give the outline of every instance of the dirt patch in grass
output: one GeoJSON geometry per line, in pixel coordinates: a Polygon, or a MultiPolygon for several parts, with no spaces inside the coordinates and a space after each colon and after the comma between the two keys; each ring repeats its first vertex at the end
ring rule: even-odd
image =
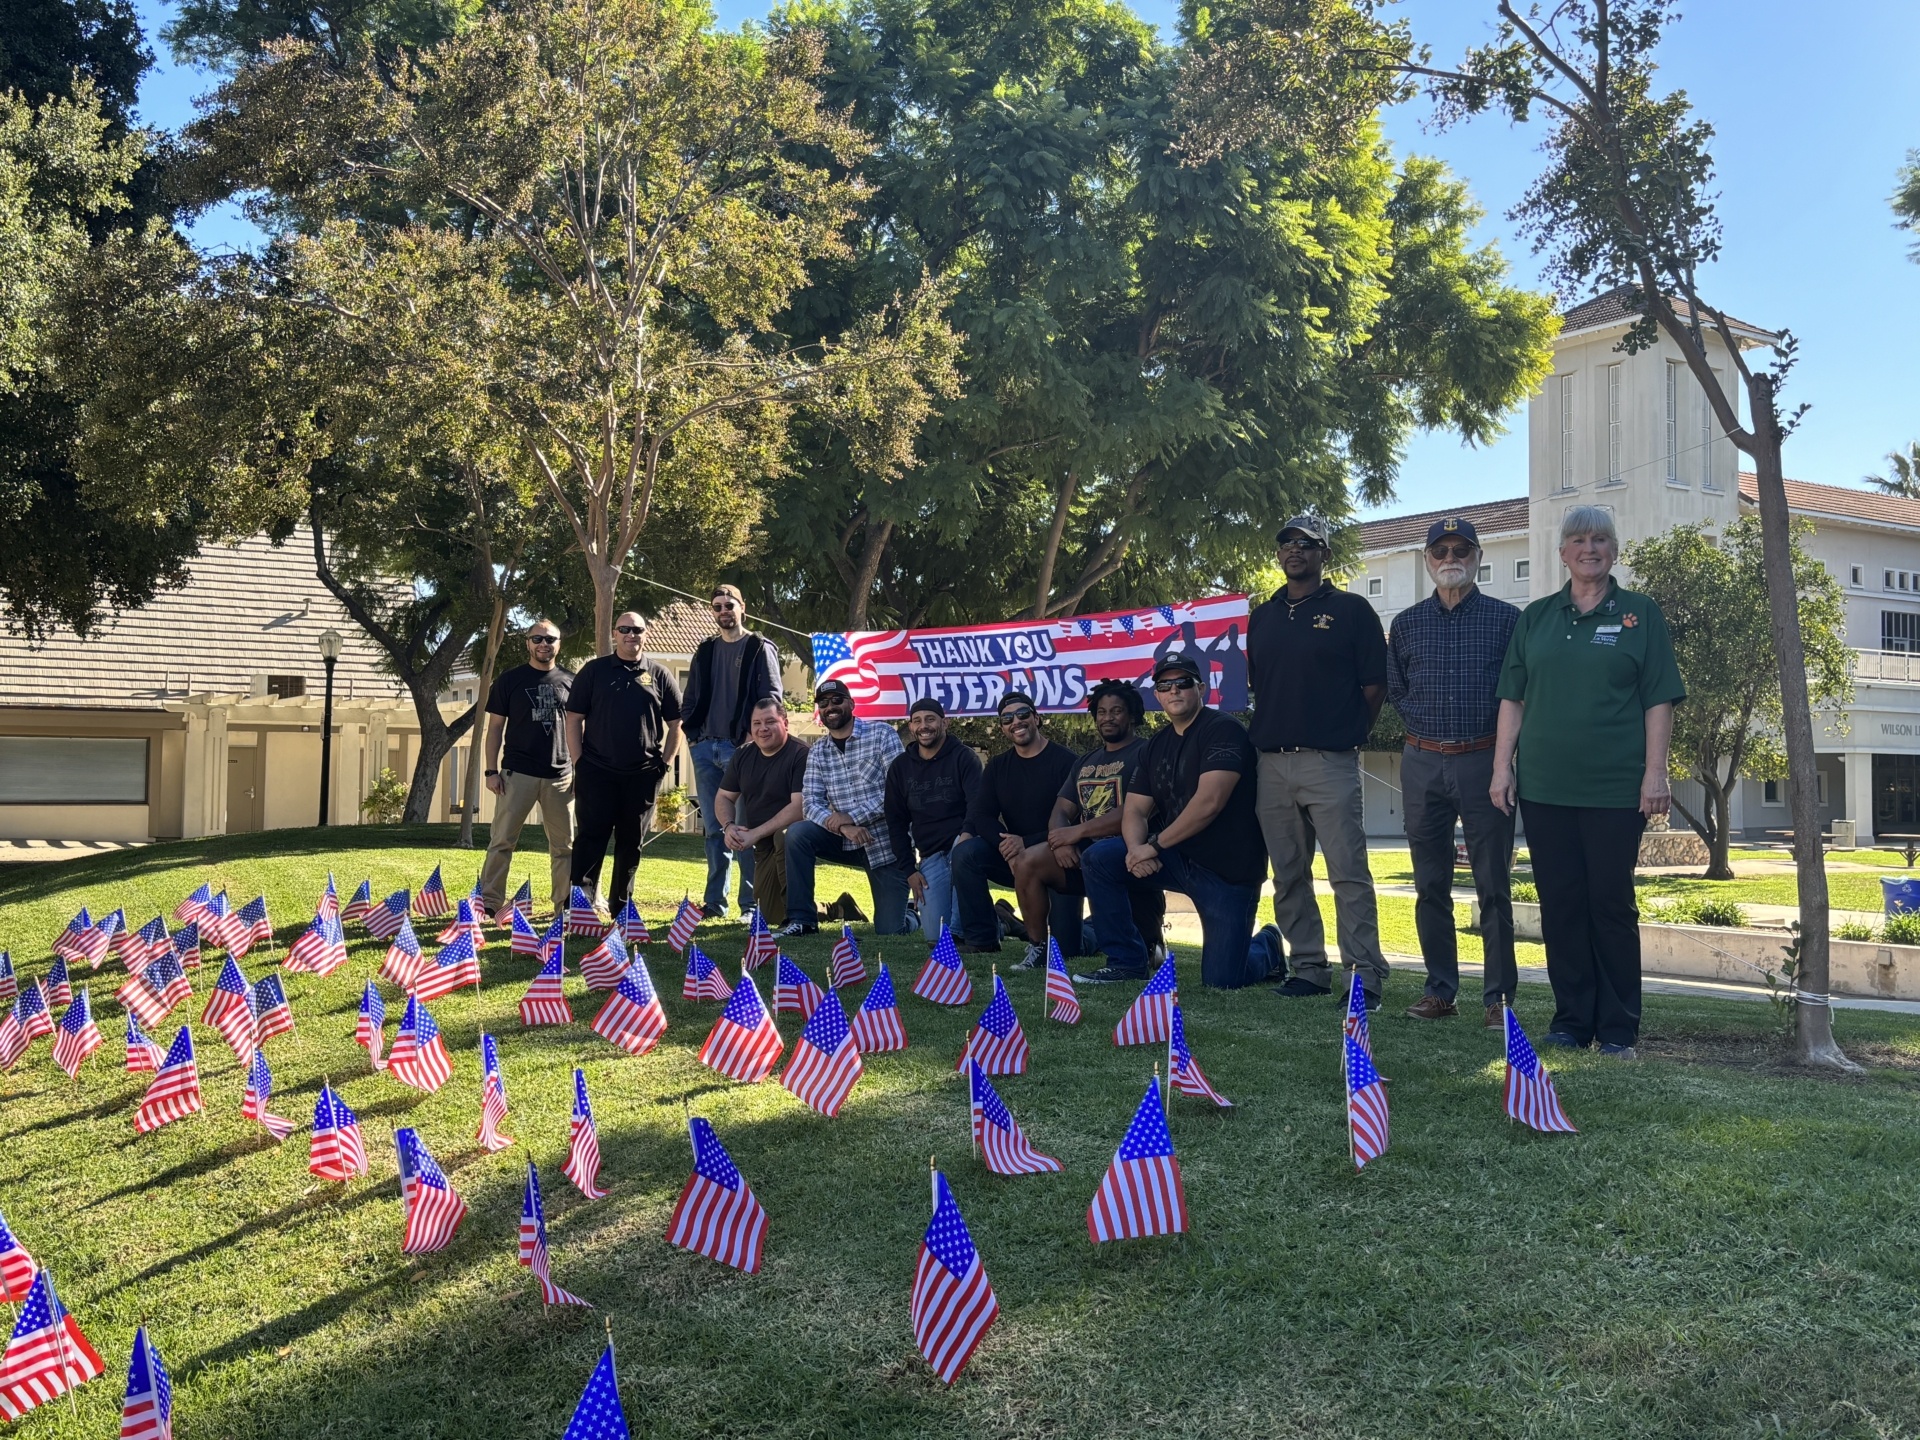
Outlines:
{"type": "MultiPolygon", "coordinates": [[[[1642,1036],[1637,1047],[1642,1057],[1777,1075],[1831,1080],[1841,1083],[1860,1083],[1857,1078],[1838,1075],[1826,1069],[1801,1065],[1794,1057],[1790,1042],[1785,1036],[1742,1034],[1698,1034],[1642,1036]]],[[[1892,1075],[1920,1086],[1920,1051],[1887,1042],[1842,1042],[1847,1054],[1871,1074],[1892,1075]]]]}

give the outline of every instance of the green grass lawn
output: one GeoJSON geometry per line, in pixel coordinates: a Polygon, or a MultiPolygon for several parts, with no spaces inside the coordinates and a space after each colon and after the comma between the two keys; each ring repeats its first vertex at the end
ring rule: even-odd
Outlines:
{"type": "MultiPolygon", "coordinates": [[[[732,1086],[693,1062],[717,1007],[679,1002],[678,968],[662,944],[649,957],[672,1024],[658,1051],[636,1061],[591,1035],[577,977],[574,1027],[521,1030],[514,1005],[533,967],[488,946],[485,985],[435,1006],[455,1059],[453,1081],[428,1098],[372,1073],[352,1039],[355,1000],[380,951],[364,939],[334,977],[287,976],[299,1032],[270,1043],[279,1113],[304,1122],[324,1076],[361,1115],[375,1175],[342,1188],[308,1176],[304,1132],[278,1146],[239,1114],[243,1077],[215,1035],[197,1028],[207,1113],[136,1139],[130,1118],[143,1081],[120,1073],[116,964],[92,979],[109,1043],[70,1085],[41,1043],[0,1085],[0,1206],[108,1361],[110,1377],[10,1428],[33,1439],[111,1435],[133,1327],[147,1319],[175,1377],[179,1433],[185,1437],[558,1437],[612,1317],[628,1415],[647,1436],[1636,1436],[1912,1434],[1919,1411],[1920,1021],[1848,1010],[1836,1017],[1843,1041],[1872,1068],[1859,1084],[1809,1078],[1782,1064],[1768,1006],[1650,998],[1642,1063],[1556,1058],[1560,1090],[1580,1136],[1534,1137],[1501,1118],[1495,1039],[1469,1023],[1421,1026],[1398,1015],[1418,986],[1397,976],[1375,1025],[1375,1054],[1392,1083],[1393,1149],[1359,1175],[1346,1158],[1334,1001],[1281,1002],[1266,991],[1183,994],[1195,1051],[1235,1110],[1177,1101],[1173,1120],[1193,1226],[1187,1237],[1090,1247],[1084,1211],[1158,1055],[1110,1043],[1127,994],[1092,992],[1078,1030],[1045,1021],[1036,976],[1008,982],[1033,1044],[1033,1069],[1000,1087],[1037,1146],[1065,1161],[1064,1175],[1000,1180],[969,1158],[965,1100],[950,1071],[975,1010],[943,1012],[904,995],[924,946],[861,935],[894,965],[912,1049],[876,1058],[838,1120],[815,1117],[774,1085],[732,1086]],[[946,1168],[1002,1304],[1002,1318],[957,1387],[938,1386],[913,1351],[906,1299],[926,1213],[928,1154],[946,1168]],[[662,1234],[689,1164],[684,1105],[710,1118],[772,1217],[765,1269],[749,1278],[667,1248],[662,1234]],[[474,1208],[448,1251],[405,1259],[390,1129],[414,1124],[474,1208]],[[542,1314],[531,1278],[514,1263],[518,1199],[528,1150],[545,1181],[555,1279],[603,1308],[542,1314]],[[609,1198],[588,1203],[563,1178],[570,1071],[584,1065],[599,1124],[609,1198]],[[480,1029],[499,1034],[518,1147],[487,1157],[477,1146],[480,1029]]],[[[233,837],[0,871],[0,940],[31,975],[74,907],[124,904],[136,924],[212,877],[242,900],[264,889],[284,941],[307,919],[329,862],[345,889],[371,873],[378,895],[445,863],[449,889],[465,892],[480,857],[451,850],[451,830],[352,829],[233,837]]],[[[657,925],[699,876],[698,843],[671,836],[647,852],[640,897],[657,925]]],[[[741,954],[741,926],[709,923],[700,943],[731,967],[741,954]]],[[[1522,1019],[1538,1035],[1551,1004],[1544,987],[1522,987],[1522,1019]]],[[[821,935],[792,949],[819,976],[831,939],[821,935]]]]}

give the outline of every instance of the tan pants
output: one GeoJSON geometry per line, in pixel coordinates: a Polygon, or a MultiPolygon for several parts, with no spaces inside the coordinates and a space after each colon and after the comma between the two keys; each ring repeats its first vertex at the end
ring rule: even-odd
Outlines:
{"type": "Polygon", "coordinates": [[[570,895],[573,829],[571,812],[572,778],[544,779],[508,771],[502,771],[503,792],[495,796],[488,849],[481,876],[482,897],[489,914],[497,914],[505,900],[509,870],[518,838],[530,811],[539,804],[551,865],[552,904],[557,913],[566,911],[570,895]]]}
{"type": "Polygon", "coordinates": [[[786,911],[786,896],[785,831],[781,830],[757,842],[754,848],[755,865],[754,878],[755,901],[770,927],[777,928],[784,923],[786,911]]]}
{"type": "Polygon", "coordinates": [[[1315,898],[1311,867],[1316,844],[1325,855],[1334,900],[1339,944],[1344,965],[1361,970],[1363,987],[1377,995],[1389,975],[1378,937],[1376,898],[1368,860],[1358,753],[1303,750],[1295,752],[1264,752],[1259,755],[1256,809],[1274,871],[1274,920],[1286,943],[1290,975],[1323,987],[1332,984],[1322,919],[1315,898]]]}

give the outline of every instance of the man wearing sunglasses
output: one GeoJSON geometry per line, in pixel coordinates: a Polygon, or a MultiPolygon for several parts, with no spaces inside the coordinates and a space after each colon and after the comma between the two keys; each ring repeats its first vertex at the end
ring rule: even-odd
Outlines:
{"type": "Polygon", "coordinates": [[[1333,980],[1311,870],[1315,843],[1325,853],[1343,963],[1358,969],[1370,1008],[1379,1004],[1388,972],[1378,936],[1377,908],[1364,830],[1359,755],[1387,693],[1386,639],[1379,618],[1364,596],[1334,587],[1322,575],[1329,552],[1325,527],[1317,518],[1303,514],[1288,519],[1278,534],[1278,559],[1287,583],[1249,616],[1247,653],[1254,707],[1248,730],[1258,752],[1258,814],[1274,873],[1274,921],[1286,943],[1291,974],[1276,992],[1289,998],[1328,995],[1333,980]]]}
{"type": "Polygon", "coordinates": [[[1269,965],[1252,957],[1250,943],[1267,864],[1255,811],[1256,754],[1245,729],[1233,718],[1207,706],[1207,691],[1201,663],[1183,651],[1170,651],[1154,666],[1155,696],[1168,721],[1146,743],[1126,778],[1120,835],[1096,841],[1083,853],[1081,864],[1098,942],[1108,961],[1099,971],[1074,976],[1076,984],[1099,985],[1146,979],[1149,961],[1147,945],[1134,916],[1133,897],[1152,892],[1178,891],[1190,897],[1202,927],[1201,979],[1208,986],[1237,989],[1266,979],[1269,965]]]}
{"type": "Polygon", "coordinates": [[[787,923],[774,933],[781,938],[814,933],[818,928],[814,876],[819,862],[830,861],[865,869],[871,886],[876,934],[907,933],[908,866],[893,850],[891,832],[884,815],[886,778],[890,766],[904,749],[899,736],[890,726],[856,718],[852,693],[842,681],[830,678],[816,686],[816,709],[826,734],[810,747],[801,787],[804,818],[791,823],[786,838],[787,923]]]}
{"type": "Polygon", "coordinates": [[[1016,883],[1012,867],[1029,847],[1045,843],[1054,801],[1077,762],[1073,751],[1045,736],[1034,699],[1022,691],[1007,691],[996,708],[1000,731],[1011,747],[988,760],[962,830],[951,851],[951,870],[961,935],[958,948],[965,953],[991,953],[1000,950],[1001,923],[989,890],[992,883],[1012,889],[1016,883]]]}
{"type": "MultiPolygon", "coordinates": [[[[778,652],[772,643],[744,627],[744,605],[740,590],[729,583],[714,587],[710,602],[717,633],[700,643],[691,658],[684,701],[684,722],[705,838],[707,872],[702,914],[711,919],[726,914],[734,851],[728,846],[716,799],[729,763],[738,748],[746,745],[755,708],[764,698],[782,699],[778,652]]],[[[755,904],[754,883],[755,850],[749,848],[738,851],[740,912],[745,914],[755,904]]]]}
{"type": "Polygon", "coordinates": [[[1435,592],[1394,617],[1389,643],[1388,694],[1406,725],[1400,781],[1416,891],[1416,927],[1428,976],[1424,995],[1407,1013],[1416,1020],[1452,1018],[1460,983],[1452,892],[1455,863],[1455,820],[1462,825],[1482,918],[1484,1025],[1503,1026],[1502,1006],[1513,1000],[1517,982],[1510,886],[1515,823],[1490,800],[1499,702],[1496,692],[1509,642],[1521,615],[1517,608],[1478,590],[1476,580],[1481,554],[1476,528],[1462,516],[1434,521],[1427,534],[1425,561],[1435,592]]]}
{"type": "Polygon", "coordinates": [[[605,899],[616,910],[626,902],[639,861],[650,808],[681,740],[681,692],[670,673],[641,653],[647,621],[634,612],[624,612],[614,620],[614,651],[586,663],[575,678],[566,704],[567,745],[574,768],[577,824],[571,883],[595,894],[610,837],[614,845],[614,869],[605,899]]]}
{"type": "Polygon", "coordinates": [[[556,911],[566,908],[571,880],[573,779],[562,716],[573,680],[572,674],[555,663],[561,634],[553,622],[542,618],[525,634],[528,662],[497,677],[486,700],[487,725],[484,742],[486,786],[495,796],[488,849],[481,877],[481,893],[488,914],[500,914],[505,898],[508,874],[517,840],[530,810],[539,805],[550,861],[551,894],[556,911]]]}

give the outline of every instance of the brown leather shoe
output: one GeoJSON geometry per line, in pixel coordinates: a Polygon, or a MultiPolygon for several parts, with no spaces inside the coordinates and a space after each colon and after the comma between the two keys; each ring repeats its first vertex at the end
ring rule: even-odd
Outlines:
{"type": "Polygon", "coordinates": [[[1421,1020],[1434,1020],[1454,1017],[1457,1013],[1457,1008],[1454,1003],[1442,1000],[1435,996],[1427,995],[1404,1013],[1410,1018],[1421,1020]]]}
{"type": "Polygon", "coordinates": [[[1495,1005],[1486,1007],[1484,1024],[1483,1028],[1493,1030],[1504,1030],[1504,1015],[1502,1006],[1495,1005]]]}

